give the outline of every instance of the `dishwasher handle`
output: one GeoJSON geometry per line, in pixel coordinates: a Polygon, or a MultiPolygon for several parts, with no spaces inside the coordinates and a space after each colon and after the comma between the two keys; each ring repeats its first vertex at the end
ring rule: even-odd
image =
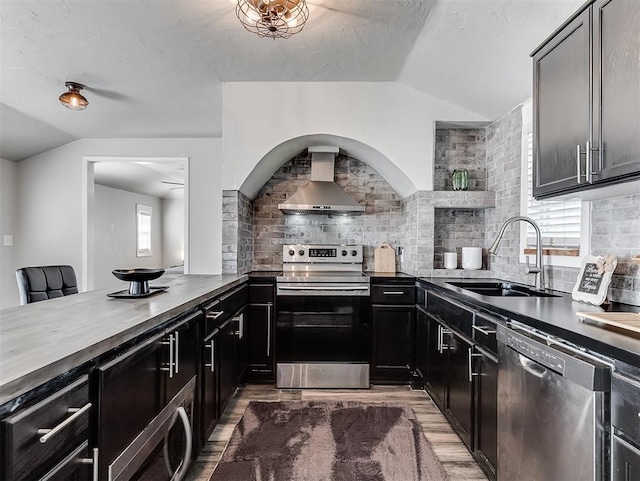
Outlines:
{"type": "Polygon", "coordinates": [[[550,342],[542,336],[532,333],[529,337],[526,331],[520,329],[516,330],[502,325],[497,325],[497,338],[499,345],[499,362],[501,358],[500,353],[505,348],[514,350],[521,356],[539,365],[540,369],[535,369],[531,363],[527,363],[529,368],[539,373],[545,368],[553,371],[567,379],[593,392],[610,392],[611,386],[611,369],[609,365],[586,356],[582,357],[575,349],[567,347],[565,350],[558,341],[550,342]]]}

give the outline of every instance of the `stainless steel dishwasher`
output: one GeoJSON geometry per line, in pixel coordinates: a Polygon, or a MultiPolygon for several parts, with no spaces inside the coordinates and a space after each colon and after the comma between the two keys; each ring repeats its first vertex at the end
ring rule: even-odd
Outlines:
{"type": "Polygon", "coordinates": [[[502,480],[535,481],[609,480],[608,455],[610,434],[609,396],[611,381],[611,366],[607,361],[562,341],[524,326],[510,323],[508,327],[498,325],[497,331],[499,368],[498,379],[498,478],[502,480]]]}

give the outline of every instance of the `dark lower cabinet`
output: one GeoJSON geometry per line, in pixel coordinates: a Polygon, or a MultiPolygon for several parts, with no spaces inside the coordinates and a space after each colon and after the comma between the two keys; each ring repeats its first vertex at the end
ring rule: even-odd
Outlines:
{"type": "Polygon", "coordinates": [[[415,359],[415,315],[416,290],[414,278],[374,276],[371,280],[371,347],[370,378],[372,382],[385,383],[406,384],[410,382],[413,374],[415,359]]]}
{"type": "Polygon", "coordinates": [[[0,423],[2,435],[0,445],[0,449],[2,457],[0,478],[4,481],[14,481],[43,479],[68,480],[88,480],[91,466],[81,460],[91,461],[88,445],[90,434],[90,416],[94,408],[89,402],[88,377],[84,376],[53,393],[34,405],[20,410],[3,419],[0,423]],[[50,435],[38,431],[42,429],[50,430],[57,428],[50,435]]]}
{"type": "Polygon", "coordinates": [[[271,382],[275,381],[274,356],[274,305],[271,301],[264,303],[251,303],[248,307],[247,336],[248,348],[248,358],[247,377],[249,381],[256,381],[271,382]]]}
{"type": "Polygon", "coordinates": [[[234,385],[236,386],[241,383],[245,375],[247,368],[248,351],[247,332],[247,322],[248,318],[247,313],[247,308],[243,307],[240,311],[235,314],[232,319],[236,335],[236,339],[234,349],[234,385]]]}
{"type": "Polygon", "coordinates": [[[415,337],[416,351],[415,360],[415,374],[418,380],[418,385],[414,387],[420,389],[425,386],[427,377],[429,362],[428,356],[429,334],[429,321],[427,313],[420,305],[416,309],[416,330],[415,337]]]}
{"type": "Polygon", "coordinates": [[[218,368],[218,416],[220,416],[226,407],[235,390],[235,372],[234,368],[236,333],[234,320],[231,318],[225,321],[220,327],[219,331],[218,368]]]}
{"type": "Polygon", "coordinates": [[[427,357],[427,367],[425,388],[441,411],[445,411],[445,399],[447,383],[447,346],[443,344],[444,334],[448,331],[441,323],[427,313],[428,334],[427,357]]]}
{"type": "Polygon", "coordinates": [[[95,370],[95,379],[98,407],[97,430],[97,446],[99,450],[99,479],[104,480],[108,479],[109,466],[127,449],[132,452],[131,446],[134,439],[146,429],[152,421],[157,422],[157,415],[191,382],[195,388],[200,324],[203,314],[199,311],[176,321],[173,325],[123,353],[95,370]]]}
{"type": "Polygon", "coordinates": [[[378,306],[374,305],[372,309],[373,343],[371,369],[371,380],[379,382],[406,383],[410,381],[412,363],[414,336],[414,318],[415,306],[392,305],[378,306]]]}
{"type": "Polygon", "coordinates": [[[219,330],[215,329],[202,341],[201,356],[201,367],[200,386],[201,398],[200,421],[200,446],[204,445],[218,422],[218,368],[219,330]]]}
{"type": "Polygon", "coordinates": [[[471,367],[472,344],[452,330],[443,335],[443,343],[447,346],[448,354],[447,386],[446,409],[445,414],[454,429],[468,448],[472,450],[473,416],[473,379],[471,367]]]}
{"type": "Polygon", "coordinates": [[[497,461],[497,398],[498,364],[495,356],[477,347],[475,349],[477,355],[474,360],[476,374],[475,378],[474,427],[475,436],[474,445],[474,457],[488,477],[493,481],[497,479],[496,471],[497,461]]]}

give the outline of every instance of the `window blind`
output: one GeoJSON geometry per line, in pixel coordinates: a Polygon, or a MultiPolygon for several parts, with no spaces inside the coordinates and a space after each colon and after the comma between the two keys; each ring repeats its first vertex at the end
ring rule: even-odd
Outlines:
{"type": "MultiPolygon", "coordinates": [[[[533,196],[532,188],[533,182],[533,134],[529,131],[527,139],[527,215],[539,224],[542,235],[544,247],[559,248],[579,248],[581,233],[581,218],[582,210],[581,201],[577,200],[565,201],[536,201],[533,196]]],[[[529,225],[527,229],[527,247],[534,247],[536,242],[535,230],[529,225]]]]}
{"type": "Polygon", "coordinates": [[[151,207],[142,205],[137,205],[137,256],[147,256],[151,255],[151,207]]]}

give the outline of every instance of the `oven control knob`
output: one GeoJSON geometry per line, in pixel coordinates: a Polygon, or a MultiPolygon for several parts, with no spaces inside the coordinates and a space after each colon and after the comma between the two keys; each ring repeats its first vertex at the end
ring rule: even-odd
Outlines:
{"type": "Polygon", "coordinates": [[[357,255],[357,251],[356,250],[352,250],[351,253],[352,256],[356,256],[357,255]]]}
{"type": "Polygon", "coordinates": [[[342,256],[347,256],[347,252],[346,250],[342,250],[341,253],[342,256]]]}
{"type": "Polygon", "coordinates": [[[300,249],[298,252],[299,255],[302,256],[304,255],[304,250],[300,249]]]}
{"type": "Polygon", "coordinates": [[[293,249],[290,249],[288,252],[289,255],[292,256],[296,253],[295,252],[293,249]]]}

